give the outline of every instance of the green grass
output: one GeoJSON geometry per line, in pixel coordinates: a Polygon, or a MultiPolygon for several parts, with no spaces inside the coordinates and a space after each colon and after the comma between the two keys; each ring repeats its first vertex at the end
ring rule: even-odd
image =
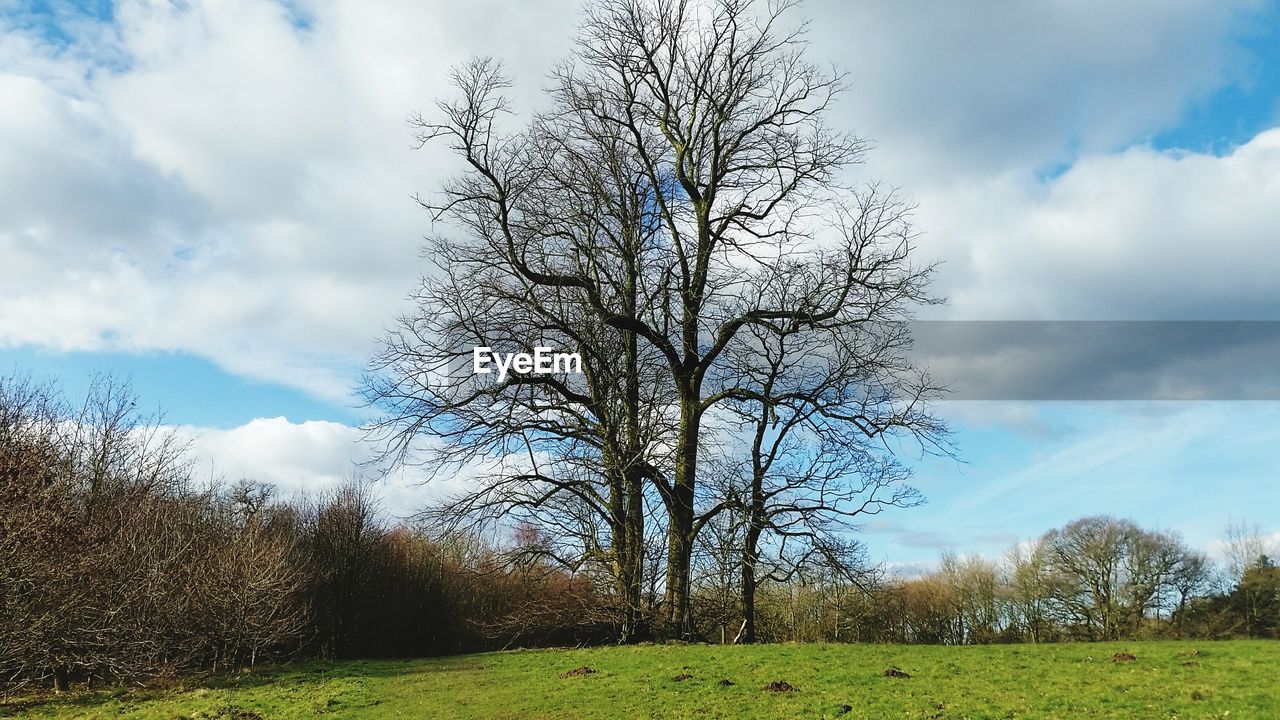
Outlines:
{"type": "Polygon", "coordinates": [[[1280,718],[1280,642],[1237,641],[1233,642],[1151,642],[954,647],[857,645],[661,646],[503,652],[434,659],[297,664],[204,681],[195,686],[166,690],[103,691],[49,699],[12,700],[0,706],[0,716],[44,718],[249,719],[306,718],[826,718],[1280,718]],[[768,692],[763,687],[776,679],[793,684],[794,692],[768,692]],[[598,670],[592,675],[562,678],[559,674],[584,665],[598,670]],[[912,676],[907,679],[884,677],[887,667],[898,667],[912,676]],[[1135,654],[1134,662],[1111,662],[1117,651],[1135,654]],[[694,677],[677,683],[672,676],[688,673],[694,677]]]}

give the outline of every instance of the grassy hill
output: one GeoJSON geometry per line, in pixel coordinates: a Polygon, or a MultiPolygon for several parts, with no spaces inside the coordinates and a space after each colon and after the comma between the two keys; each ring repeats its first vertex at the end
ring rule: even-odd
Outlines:
{"type": "Polygon", "coordinates": [[[952,647],[859,645],[663,646],[503,652],[421,660],[294,664],[162,690],[103,691],[58,698],[29,698],[0,705],[0,716],[46,718],[196,718],[236,720],[291,718],[602,718],[633,717],[694,718],[1249,718],[1280,717],[1280,642],[1240,641],[1215,643],[1155,642],[952,647]],[[765,689],[780,680],[792,690],[765,689]],[[891,667],[910,677],[886,675],[891,667]]]}

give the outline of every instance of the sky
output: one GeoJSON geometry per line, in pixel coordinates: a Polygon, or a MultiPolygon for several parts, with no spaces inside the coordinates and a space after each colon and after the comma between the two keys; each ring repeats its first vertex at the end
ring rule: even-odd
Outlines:
{"type": "MultiPolygon", "coordinates": [[[[538,109],[546,73],[569,46],[580,5],[574,0],[508,3],[209,0],[62,3],[0,0],[0,373],[54,377],[74,396],[97,370],[131,378],[143,402],[196,438],[195,452],[214,474],[276,482],[292,490],[325,488],[348,476],[365,453],[357,427],[368,414],[351,393],[360,371],[426,265],[418,254],[429,220],[410,196],[430,192],[457,167],[439,148],[414,149],[406,118],[448,92],[447,69],[475,54],[501,57],[513,74],[516,111],[538,109]]],[[[809,55],[849,72],[849,90],[832,111],[831,123],[872,141],[874,150],[852,177],[896,185],[916,206],[920,257],[941,262],[934,290],[949,300],[924,316],[946,321],[1280,321],[1280,2],[1256,0],[1053,0],[981,3],[809,0],[797,12],[811,18],[809,55]]],[[[1123,401],[954,400],[938,406],[955,431],[959,460],[908,455],[928,505],[870,518],[863,533],[873,557],[903,568],[927,565],[946,549],[991,554],[1084,514],[1108,513],[1181,533],[1195,546],[1213,550],[1229,520],[1246,520],[1280,535],[1280,404],[1269,401],[1127,399],[1123,401]]],[[[387,511],[407,515],[438,491],[400,475],[381,484],[387,511]]]]}

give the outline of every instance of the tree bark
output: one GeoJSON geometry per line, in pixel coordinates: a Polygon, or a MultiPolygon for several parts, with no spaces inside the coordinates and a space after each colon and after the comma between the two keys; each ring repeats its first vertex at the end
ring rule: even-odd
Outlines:
{"type": "MultiPolygon", "coordinates": [[[[665,597],[665,622],[668,632],[684,640],[692,639],[693,631],[690,600],[692,547],[694,539],[694,506],[700,423],[699,397],[691,391],[681,393],[679,434],[677,444],[673,488],[667,501],[669,518],[668,539],[668,555],[665,597]]],[[[688,383],[684,383],[684,389],[688,390],[688,383]]]]}
{"type": "Polygon", "coordinates": [[[758,473],[753,480],[752,496],[747,528],[744,540],[742,567],[742,609],[744,620],[743,630],[740,634],[742,644],[755,643],[757,639],[755,601],[758,584],[756,574],[756,567],[759,557],[759,539],[762,533],[764,518],[764,501],[762,481],[758,473]]]}

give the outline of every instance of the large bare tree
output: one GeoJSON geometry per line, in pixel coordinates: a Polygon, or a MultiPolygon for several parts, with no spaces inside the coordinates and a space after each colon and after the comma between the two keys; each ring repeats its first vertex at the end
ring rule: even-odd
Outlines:
{"type": "MultiPolygon", "coordinates": [[[[465,171],[426,202],[453,232],[432,245],[444,278],[429,280],[416,313],[406,317],[374,367],[369,396],[390,412],[376,427],[397,459],[422,436],[435,436],[435,457],[473,462],[483,455],[499,466],[458,509],[536,507],[567,494],[595,512],[612,530],[604,555],[638,565],[640,482],[657,493],[665,510],[667,552],[661,619],[673,634],[690,635],[690,564],[697,531],[726,504],[699,492],[699,464],[716,406],[743,397],[729,358],[751,329],[822,333],[905,316],[914,303],[925,302],[928,270],[911,264],[909,226],[902,206],[882,199],[861,206],[838,182],[842,169],[862,158],[867,144],[824,121],[843,78],[804,59],[803,24],[789,24],[789,1],[759,7],[744,0],[603,0],[588,6],[575,49],[550,78],[549,107],[520,131],[504,131],[506,78],[496,62],[480,59],[454,73],[461,98],[440,105],[442,117],[417,121],[424,142],[444,138],[465,163],[465,171]],[[584,357],[584,376],[518,375],[501,381],[450,370],[479,342],[527,350],[536,343],[574,349],[584,357]],[[831,231],[829,221],[852,207],[848,232],[831,231]]],[[[842,418],[874,438],[894,429],[876,416],[842,418]]]]}

